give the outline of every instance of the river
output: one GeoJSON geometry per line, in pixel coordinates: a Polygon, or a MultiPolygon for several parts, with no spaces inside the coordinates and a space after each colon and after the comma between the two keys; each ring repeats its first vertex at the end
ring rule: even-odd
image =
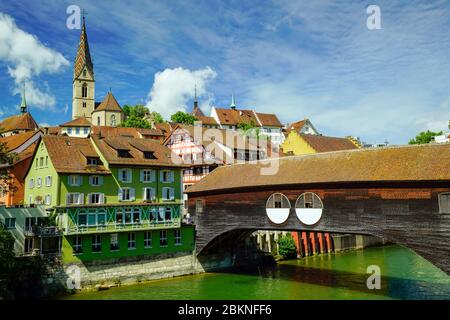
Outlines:
{"type": "Polygon", "coordinates": [[[178,299],[365,299],[450,299],[450,277],[427,261],[413,252],[401,246],[392,245],[380,247],[374,247],[356,251],[316,256],[282,262],[273,267],[243,272],[235,271],[231,272],[211,273],[146,282],[142,284],[125,286],[110,289],[105,291],[80,293],[63,297],[63,299],[84,299],[88,300],[99,299],[159,299],[163,300],[178,299]],[[379,266],[381,273],[381,289],[367,290],[366,280],[370,276],[366,272],[369,265],[379,266]]]}

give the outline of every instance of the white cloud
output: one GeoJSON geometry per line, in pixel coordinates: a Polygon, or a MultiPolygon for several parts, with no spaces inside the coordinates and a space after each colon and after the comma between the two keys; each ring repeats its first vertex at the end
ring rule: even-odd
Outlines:
{"type": "Polygon", "coordinates": [[[170,115],[178,111],[188,112],[187,102],[191,100],[194,96],[194,89],[196,86],[198,98],[204,96],[208,98],[201,103],[201,107],[204,112],[208,112],[213,98],[212,94],[207,91],[207,86],[216,76],[216,72],[209,67],[193,71],[179,67],[172,69],[168,68],[161,72],[155,74],[153,86],[148,96],[149,100],[146,105],[150,110],[159,112],[164,118],[169,119],[170,115]]]}
{"type": "Polygon", "coordinates": [[[62,54],[42,44],[37,37],[22,30],[17,26],[13,18],[5,14],[0,12],[0,60],[5,62],[8,66],[8,74],[14,79],[15,85],[13,92],[15,94],[19,93],[23,84],[26,83],[27,97],[27,102],[33,106],[43,110],[53,109],[56,103],[56,99],[49,91],[48,87],[43,89],[34,82],[32,78],[44,73],[54,73],[58,72],[64,67],[69,65],[69,63],[62,54]]]}

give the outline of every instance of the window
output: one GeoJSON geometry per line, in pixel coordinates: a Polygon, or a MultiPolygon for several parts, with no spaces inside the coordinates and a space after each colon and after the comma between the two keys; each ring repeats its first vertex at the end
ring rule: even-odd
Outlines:
{"type": "Polygon", "coordinates": [[[118,197],[119,201],[134,201],[135,199],[135,189],[131,188],[120,188],[119,191],[118,197]]]}
{"type": "Polygon", "coordinates": [[[202,213],[203,211],[203,200],[201,199],[197,199],[196,202],[196,213],[202,213]]]}
{"type": "Polygon", "coordinates": [[[130,169],[119,169],[119,181],[126,183],[131,183],[132,181],[132,170],[130,169]]]}
{"type": "Polygon", "coordinates": [[[81,254],[82,252],[82,237],[80,236],[74,236],[72,240],[73,252],[74,256],[76,254],[81,254]]]}
{"type": "Polygon", "coordinates": [[[164,214],[165,212],[164,219],[166,221],[171,221],[172,219],[172,209],[168,207],[167,209],[166,207],[164,214]]]}
{"type": "Polygon", "coordinates": [[[101,236],[99,235],[93,235],[92,238],[92,252],[101,252],[101,236]]]}
{"type": "Polygon", "coordinates": [[[101,124],[101,120],[99,116],[97,119],[97,125],[100,126],[101,124]]]}
{"type": "Polygon", "coordinates": [[[148,182],[153,182],[155,179],[155,172],[154,170],[144,169],[145,170],[141,170],[141,182],[150,183],[148,182]]]}
{"type": "Polygon", "coordinates": [[[167,236],[167,231],[165,230],[161,230],[160,233],[160,246],[162,247],[166,247],[168,245],[167,236]]]}
{"type": "Polygon", "coordinates": [[[68,128],[67,131],[67,132],[69,135],[72,134],[72,128],[68,128]]]}
{"type": "Polygon", "coordinates": [[[87,84],[85,83],[83,83],[82,88],[82,97],[85,98],[88,96],[88,91],[87,84]]]}
{"type": "Polygon", "coordinates": [[[176,246],[178,246],[182,244],[181,241],[181,230],[179,229],[175,229],[174,232],[174,241],[176,246]]]}
{"type": "Polygon", "coordinates": [[[128,247],[129,251],[131,249],[135,249],[136,247],[136,237],[135,233],[131,232],[129,233],[128,234],[128,247]]]}
{"type": "Polygon", "coordinates": [[[89,131],[87,127],[84,127],[83,129],[83,133],[84,135],[88,135],[89,131]]]}
{"type": "Polygon", "coordinates": [[[102,210],[99,210],[97,214],[97,224],[101,226],[105,225],[106,223],[106,211],[102,210]]]}
{"type": "Polygon", "coordinates": [[[288,198],[284,195],[280,193],[273,193],[268,199],[266,203],[266,212],[267,216],[272,223],[279,224],[286,222],[289,216],[291,206],[288,198]]]}
{"type": "Polygon", "coordinates": [[[151,231],[147,231],[145,232],[144,233],[144,248],[151,248],[152,246],[152,235],[151,231]]]}
{"type": "Polygon", "coordinates": [[[78,225],[81,226],[86,226],[87,224],[87,215],[84,213],[80,213],[78,216],[78,225]]]}
{"type": "Polygon", "coordinates": [[[161,171],[161,182],[168,183],[173,182],[173,172],[171,171],[161,171]]]}
{"type": "Polygon", "coordinates": [[[320,198],[317,194],[311,192],[307,192],[299,196],[295,204],[295,209],[297,217],[303,224],[309,225],[313,225],[317,223],[320,219],[322,215],[323,208],[323,204],[320,198]]]}
{"type": "Polygon", "coordinates": [[[49,187],[52,185],[52,176],[47,176],[46,179],[46,186],[49,187]]]}
{"type": "Polygon", "coordinates": [[[37,180],[36,184],[39,189],[42,185],[42,178],[38,177],[40,178],[37,178],[37,180]]]}
{"type": "Polygon", "coordinates": [[[317,208],[322,209],[323,205],[321,200],[317,194],[309,192],[301,195],[299,197],[296,202],[295,207],[298,208],[317,208]]]}
{"type": "Polygon", "coordinates": [[[68,178],[68,184],[71,186],[80,186],[82,183],[82,176],[76,175],[69,175],[68,178]]]}
{"type": "Polygon", "coordinates": [[[51,196],[52,195],[48,194],[45,196],[45,205],[50,206],[51,204],[51,196]]]}
{"type": "Polygon", "coordinates": [[[145,159],[157,159],[154,154],[154,152],[150,151],[144,151],[143,154],[145,159]]]}
{"type": "Polygon", "coordinates": [[[94,176],[90,176],[89,178],[89,182],[91,186],[99,186],[103,184],[103,177],[101,176],[97,176],[98,175],[94,176]]]}
{"type": "Polygon", "coordinates": [[[83,72],[83,76],[86,77],[86,69],[84,69],[83,72]]]}
{"type": "Polygon", "coordinates": [[[99,160],[98,158],[90,157],[88,158],[87,159],[87,164],[90,165],[97,165],[99,164],[99,160]]]}
{"type": "Polygon", "coordinates": [[[32,177],[29,181],[29,188],[34,188],[34,180],[32,177]]]}
{"type": "Polygon", "coordinates": [[[135,208],[133,211],[132,216],[132,223],[139,224],[140,222],[140,214],[141,212],[139,208],[135,208]]]}
{"type": "Polygon", "coordinates": [[[151,188],[147,187],[143,189],[144,199],[146,201],[154,201],[156,199],[155,192],[154,188],[151,188]]]}
{"type": "Polygon", "coordinates": [[[45,161],[45,165],[47,168],[48,164],[48,156],[46,156],[45,161]]]}
{"type": "Polygon", "coordinates": [[[439,212],[442,213],[450,213],[450,193],[439,194],[439,212]]]}
{"type": "Polygon", "coordinates": [[[69,205],[80,204],[84,204],[84,194],[78,193],[68,193],[66,196],[66,204],[69,205]]]}
{"type": "Polygon", "coordinates": [[[86,102],[83,102],[82,105],[83,108],[86,108],[86,104],[87,106],[86,102]]]}
{"type": "Polygon", "coordinates": [[[111,234],[110,246],[110,250],[113,251],[118,251],[119,249],[118,235],[116,232],[115,234],[111,234]]]}
{"type": "Polygon", "coordinates": [[[75,129],[75,134],[78,135],[80,134],[80,129],[81,128],[77,127],[75,129]]]}
{"type": "Polygon", "coordinates": [[[25,238],[24,241],[24,253],[29,253],[33,251],[34,247],[34,239],[32,238],[25,238]]]}
{"type": "Polygon", "coordinates": [[[37,219],[38,218],[32,217],[26,217],[25,222],[25,231],[32,231],[33,226],[36,225],[37,219]]]}
{"type": "Polygon", "coordinates": [[[29,196],[29,200],[28,204],[31,204],[29,205],[33,204],[33,198],[34,200],[33,195],[31,195],[29,196]]]}
{"type": "Polygon", "coordinates": [[[111,114],[110,122],[110,126],[112,126],[112,127],[116,126],[116,118],[114,114],[112,116],[111,114]]]}
{"type": "Polygon", "coordinates": [[[168,187],[163,187],[162,190],[162,199],[166,201],[174,200],[174,188],[168,187]]]}
{"type": "Polygon", "coordinates": [[[104,194],[102,193],[92,193],[88,195],[88,203],[91,204],[103,204],[104,202],[104,194]]]}
{"type": "Polygon", "coordinates": [[[40,157],[40,167],[43,168],[44,164],[44,158],[42,157],[40,157]]]}
{"type": "Polygon", "coordinates": [[[129,154],[129,150],[123,149],[119,149],[117,150],[118,152],[118,157],[125,158],[130,158],[132,157],[130,153],[129,154]]]}
{"type": "Polygon", "coordinates": [[[16,227],[16,218],[5,218],[5,225],[7,229],[15,229],[16,227]]]}

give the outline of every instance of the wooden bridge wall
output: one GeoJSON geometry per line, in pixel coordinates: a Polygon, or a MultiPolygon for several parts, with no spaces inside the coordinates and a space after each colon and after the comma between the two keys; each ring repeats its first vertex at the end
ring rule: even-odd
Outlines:
{"type": "Polygon", "coordinates": [[[357,186],[303,188],[289,187],[282,189],[237,190],[233,192],[206,194],[189,194],[189,212],[195,213],[195,200],[203,199],[204,213],[194,214],[197,232],[196,241],[196,251],[200,255],[211,250],[216,242],[225,238],[239,240],[239,229],[244,237],[254,230],[288,230],[319,231],[337,233],[348,233],[374,235],[410,248],[446,272],[450,275],[450,214],[439,213],[438,194],[450,191],[450,187],[421,185],[413,187],[407,186],[362,188],[357,186]],[[313,226],[306,226],[299,221],[295,213],[295,201],[303,192],[313,192],[319,195],[323,202],[324,208],[321,220],[313,226]],[[289,219],[282,225],[275,225],[268,219],[265,209],[267,199],[273,192],[280,192],[287,196],[291,204],[289,219]]]}

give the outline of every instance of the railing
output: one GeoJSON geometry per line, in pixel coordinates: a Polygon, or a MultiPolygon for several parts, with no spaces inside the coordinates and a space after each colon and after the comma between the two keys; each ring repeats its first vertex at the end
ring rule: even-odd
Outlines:
{"type": "Polygon", "coordinates": [[[207,174],[208,173],[203,173],[205,174],[197,175],[183,175],[183,181],[184,183],[197,182],[204,178],[207,174]]]}
{"type": "Polygon", "coordinates": [[[115,223],[100,225],[82,226],[78,225],[74,226],[68,228],[65,233],[68,235],[72,234],[89,233],[115,232],[126,231],[147,230],[169,228],[179,228],[181,225],[181,218],[174,218],[176,219],[161,221],[151,221],[145,222],[125,223],[127,224],[119,223],[115,223]]]}
{"type": "Polygon", "coordinates": [[[52,226],[48,227],[38,227],[36,228],[36,232],[37,236],[42,237],[57,237],[62,235],[62,231],[57,227],[52,226]]]}

